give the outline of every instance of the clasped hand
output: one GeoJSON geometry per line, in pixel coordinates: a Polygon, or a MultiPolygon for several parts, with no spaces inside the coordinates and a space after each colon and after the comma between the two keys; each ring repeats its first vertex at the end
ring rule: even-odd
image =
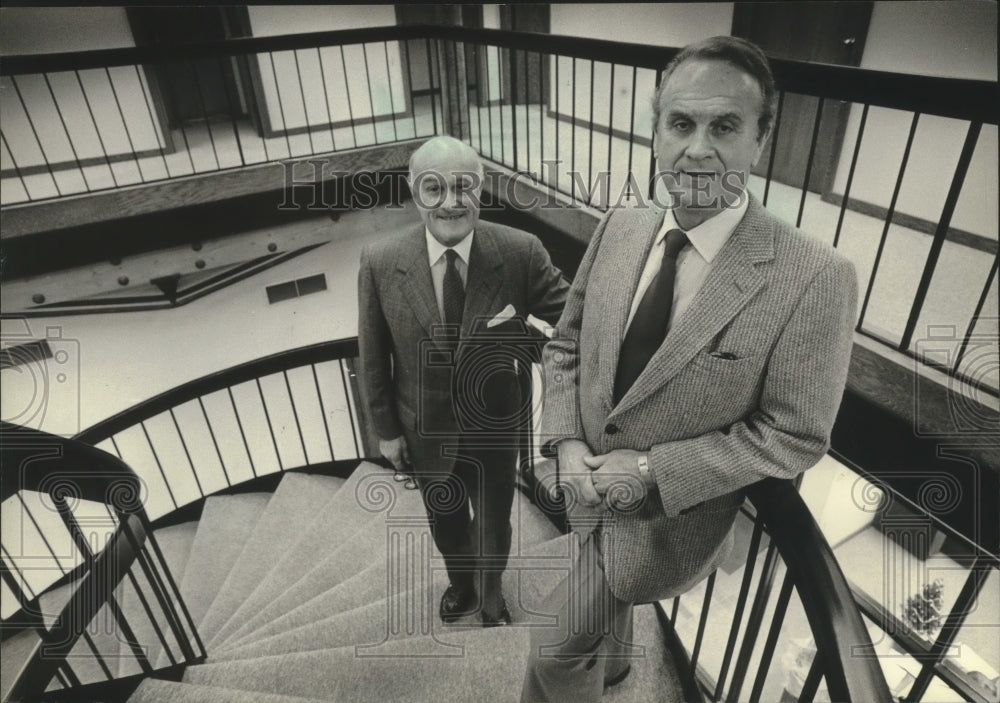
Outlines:
{"type": "Polygon", "coordinates": [[[559,478],[558,484],[567,487],[582,505],[589,507],[596,507],[604,503],[608,508],[606,500],[613,486],[620,485],[625,481],[640,481],[637,466],[637,459],[641,452],[625,449],[617,449],[602,455],[593,455],[586,443],[581,440],[568,439],[560,442],[558,446],[559,478]]]}

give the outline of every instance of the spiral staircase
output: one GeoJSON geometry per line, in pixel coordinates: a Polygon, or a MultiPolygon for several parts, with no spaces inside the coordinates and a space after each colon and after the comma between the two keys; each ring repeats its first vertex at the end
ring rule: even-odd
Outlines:
{"type": "MultiPolygon", "coordinates": [[[[152,701],[519,701],[531,629],[564,627],[543,602],[563,582],[576,556],[576,536],[565,533],[565,507],[550,500],[552,462],[523,461],[511,519],[514,538],[502,588],[513,617],[512,626],[483,629],[476,613],[446,626],[436,612],[448,580],[445,565],[433,542],[421,496],[371,460],[374,443],[354,403],[357,340],[345,339],[280,352],[177,386],[67,439],[2,423],[3,548],[0,563],[0,605],[4,607],[0,692],[4,701],[97,702],[152,701]]],[[[835,700],[888,701],[888,691],[876,658],[854,656],[870,639],[836,559],[793,484],[770,479],[750,487],[742,518],[743,538],[725,574],[709,576],[702,595],[635,607],[635,643],[641,647],[628,678],[604,692],[608,700],[668,701],[715,699],[739,699],[749,687],[751,701],[778,698],[787,673],[775,654],[778,640],[794,633],[815,639],[817,649],[798,699],[811,701],[818,692],[835,700]],[[717,681],[705,672],[709,658],[722,661],[717,681]]],[[[533,434],[525,431],[518,439],[522,457],[535,457],[533,434]]],[[[443,481],[427,500],[450,502],[443,481]]]]}
{"type": "MultiPolygon", "coordinates": [[[[129,636],[95,622],[89,629],[99,656],[67,657],[68,665],[82,687],[105,680],[107,666],[124,686],[136,687],[128,700],[147,703],[167,701],[415,701],[518,701],[527,653],[529,628],[558,626],[551,614],[540,611],[542,600],[561,581],[572,555],[572,536],[563,534],[520,492],[514,503],[512,557],[504,579],[504,591],[516,624],[503,628],[482,629],[474,615],[447,626],[437,616],[437,604],[448,582],[443,561],[434,548],[419,494],[393,481],[390,471],[362,461],[347,479],[301,472],[285,472],[273,493],[250,492],[207,497],[199,518],[161,527],[153,531],[207,654],[202,662],[179,670],[160,639],[169,624],[142,617],[137,590],[124,583],[116,590],[117,603],[133,626],[129,636]],[[155,670],[143,677],[134,654],[138,644],[155,670]]],[[[682,700],[651,605],[637,609],[636,633],[647,650],[635,663],[631,677],[607,693],[617,700],[682,700]]],[[[71,582],[41,596],[42,613],[58,613],[74,587],[71,582]]],[[[31,638],[22,635],[6,643],[4,661],[16,661],[15,653],[31,644],[31,638]]],[[[54,682],[48,693],[58,700],[59,686],[54,682]]]]}

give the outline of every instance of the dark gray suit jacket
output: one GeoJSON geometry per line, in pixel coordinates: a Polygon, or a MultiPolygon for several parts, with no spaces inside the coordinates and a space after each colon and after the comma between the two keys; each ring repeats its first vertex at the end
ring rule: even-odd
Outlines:
{"type": "Polygon", "coordinates": [[[494,426],[499,430],[487,438],[513,447],[513,431],[505,413],[525,405],[506,370],[512,358],[519,357],[528,343],[518,329],[528,313],[554,324],[562,311],[568,286],[537,238],[520,230],[481,221],[476,228],[469,260],[460,347],[440,336],[441,322],[433,289],[423,225],[366,247],[362,253],[359,277],[359,309],[360,387],[363,404],[379,438],[389,439],[405,435],[416,470],[427,472],[450,471],[454,460],[442,455],[442,445],[455,445],[459,433],[471,426],[494,426]],[[502,326],[486,329],[486,324],[510,304],[519,318],[502,326]],[[456,376],[455,353],[473,361],[458,368],[458,387],[465,395],[461,402],[455,402],[456,376]],[[495,355],[488,350],[505,348],[514,355],[495,355]],[[455,413],[456,408],[469,407],[472,413],[455,413]]]}

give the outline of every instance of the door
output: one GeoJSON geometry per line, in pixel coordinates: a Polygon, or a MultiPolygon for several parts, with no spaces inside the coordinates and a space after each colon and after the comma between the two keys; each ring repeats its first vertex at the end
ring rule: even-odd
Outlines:
{"type": "MultiPolygon", "coordinates": [[[[872,10],[873,2],[757,2],[735,3],[732,34],[753,41],[771,57],[852,66],[860,64],[872,10]]],[[[797,187],[803,187],[818,104],[816,97],[786,93],[783,101],[780,127],[774,150],[773,180],[797,187]]],[[[814,158],[808,185],[810,192],[826,193],[835,174],[850,108],[848,103],[826,100],[822,111],[814,158]]],[[[769,167],[771,150],[769,144],[753,173],[765,177],[769,167]]]]}

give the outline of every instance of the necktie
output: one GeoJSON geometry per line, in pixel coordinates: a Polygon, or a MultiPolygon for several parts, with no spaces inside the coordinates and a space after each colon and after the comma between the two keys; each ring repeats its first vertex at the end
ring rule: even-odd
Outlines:
{"type": "Polygon", "coordinates": [[[641,373],[665,338],[672,305],[677,256],[688,240],[685,232],[672,228],[665,237],[663,257],[659,271],[648,286],[636,310],[621,347],[614,388],[614,398],[615,404],[623,397],[641,373]]]}
{"type": "Polygon", "coordinates": [[[459,256],[453,249],[446,249],[445,254],[447,261],[442,287],[444,315],[444,323],[461,327],[465,298],[464,286],[455,262],[459,256]]]}

